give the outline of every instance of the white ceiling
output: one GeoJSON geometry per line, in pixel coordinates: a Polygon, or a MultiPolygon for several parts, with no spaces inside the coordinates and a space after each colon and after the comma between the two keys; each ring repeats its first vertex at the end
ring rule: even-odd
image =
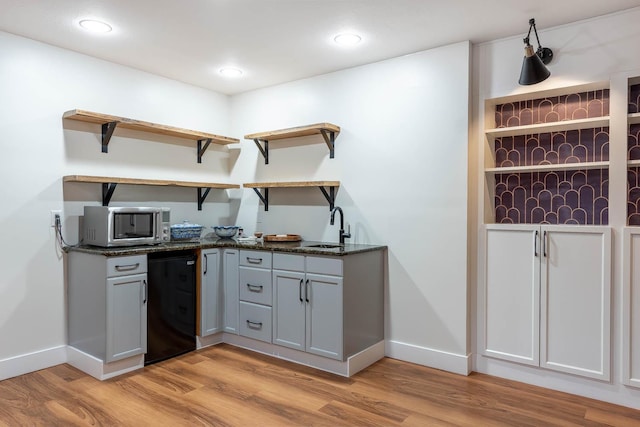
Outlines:
{"type": "MultiPolygon", "coordinates": [[[[0,0],[0,30],[19,35],[227,94],[233,94],[373,62],[465,40],[475,43],[526,34],[529,18],[535,18],[539,30],[605,14],[640,6],[640,0],[320,0],[0,0]],[[111,33],[100,35],[86,34],[76,24],[83,18],[97,18],[107,22],[115,28],[111,33]],[[354,31],[362,34],[363,42],[356,48],[339,48],[332,41],[333,36],[344,31],[354,31]],[[217,70],[229,64],[244,69],[243,77],[232,79],[221,77],[217,70]]],[[[514,52],[518,58],[523,52],[514,52]]]]}

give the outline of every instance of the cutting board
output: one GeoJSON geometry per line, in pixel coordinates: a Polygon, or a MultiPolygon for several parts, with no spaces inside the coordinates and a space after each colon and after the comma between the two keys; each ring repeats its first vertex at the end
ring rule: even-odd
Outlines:
{"type": "Polygon", "coordinates": [[[269,235],[265,235],[264,237],[264,241],[267,242],[297,242],[302,240],[301,236],[296,234],[276,235],[273,234],[269,235]]]}

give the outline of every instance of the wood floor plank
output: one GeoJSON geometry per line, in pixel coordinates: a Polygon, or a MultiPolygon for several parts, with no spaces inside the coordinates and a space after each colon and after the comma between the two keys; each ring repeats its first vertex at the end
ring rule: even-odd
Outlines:
{"type": "Polygon", "coordinates": [[[265,426],[269,427],[306,426],[400,426],[404,427],[425,426],[498,426],[640,426],[640,411],[482,374],[462,376],[392,359],[385,358],[350,378],[346,378],[228,345],[219,345],[190,353],[105,381],[99,381],[68,365],[61,365],[0,382],[0,426],[155,426],[265,426]]]}

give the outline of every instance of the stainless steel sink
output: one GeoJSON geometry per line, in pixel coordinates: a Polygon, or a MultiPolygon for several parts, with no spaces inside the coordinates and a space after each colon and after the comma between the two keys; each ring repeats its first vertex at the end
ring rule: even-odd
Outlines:
{"type": "Polygon", "coordinates": [[[317,244],[313,245],[306,246],[306,247],[310,248],[314,248],[331,249],[338,248],[342,247],[342,245],[336,244],[317,244]]]}

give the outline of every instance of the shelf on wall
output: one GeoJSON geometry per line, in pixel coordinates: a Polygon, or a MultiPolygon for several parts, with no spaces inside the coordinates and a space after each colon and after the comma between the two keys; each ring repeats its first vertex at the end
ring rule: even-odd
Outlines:
{"type": "Polygon", "coordinates": [[[197,188],[198,194],[197,199],[198,205],[198,210],[202,210],[202,205],[208,194],[211,189],[237,189],[241,186],[236,184],[201,182],[180,181],[172,180],[158,180],[131,178],[73,175],[63,176],[63,182],[97,183],[102,184],[102,206],[108,206],[114,191],[118,184],[161,186],[167,186],[197,188]]]}
{"type": "Polygon", "coordinates": [[[628,114],[628,123],[631,124],[636,124],[640,123],[640,113],[630,113],[632,114],[628,114]]]}
{"type": "Polygon", "coordinates": [[[122,117],[76,109],[68,111],[63,114],[63,118],[66,119],[98,124],[102,125],[102,152],[107,153],[110,140],[113,133],[116,127],[146,132],[154,134],[176,137],[197,141],[197,160],[200,164],[202,156],[210,144],[225,145],[239,143],[239,139],[216,135],[214,134],[180,128],[122,117]]]}
{"type": "Polygon", "coordinates": [[[330,210],[334,208],[336,192],[336,190],[340,185],[340,181],[302,181],[300,182],[272,182],[250,183],[244,183],[243,187],[253,189],[263,203],[266,211],[268,211],[269,203],[269,188],[304,188],[315,187],[319,188],[322,193],[328,201],[330,210]],[[262,188],[263,192],[260,191],[262,188]]]}
{"type": "Polygon", "coordinates": [[[485,133],[487,137],[496,138],[523,135],[544,133],[553,132],[559,132],[571,130],[605,127],[609,126],[609,115],[608,116],[600,117],[545,123],[501,128],[486,129],[485,133]]]}
{"type": "Polygon", "coordinates": [[[490,174],[524,173],[533,172],[567,171],[572,170],[581,170],[604,169],[609,167],[609,161],[602,161],[600,162],[593,162],[573,163],[541,165],[523,166],[488,168],[485,169],[485,173],[490,174]]]}
{"type": "Polygon", "coordinates": [[[265,160],[265,164],[269,164],[269,141],[316,135],[322,135],[322,136],[330,151],[330,158],[334,158],[335,148],[335,139],[340,131],[340,127],[330,123],[319,123],[315,124],[278,130],[264,132],[245,135],[243,138],[253,140],[263,156],[265,160]]]}

